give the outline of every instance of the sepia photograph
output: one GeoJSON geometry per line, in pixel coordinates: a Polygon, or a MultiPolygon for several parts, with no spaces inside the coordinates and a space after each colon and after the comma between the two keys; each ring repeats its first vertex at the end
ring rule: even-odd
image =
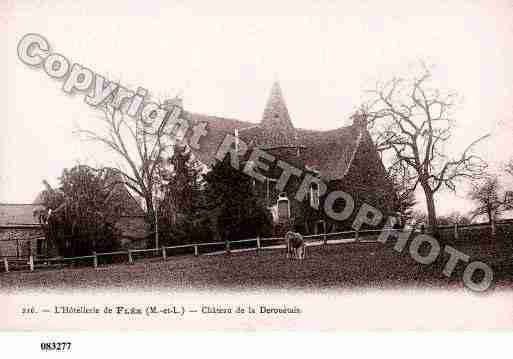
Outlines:
{"type": "MultiPolygon", "coordinates": [[[[513,6],[512,1],[264,1],[260,2],[152,1],[51,1],[21,0],[0,2],[3,50],[2,123],[0,134],[0,330],[7,331],[243,331],[480,331],[513,330],[513,6]]],[[[41,341],[39,351],[73,351],[72,341],[41,341]]]]}

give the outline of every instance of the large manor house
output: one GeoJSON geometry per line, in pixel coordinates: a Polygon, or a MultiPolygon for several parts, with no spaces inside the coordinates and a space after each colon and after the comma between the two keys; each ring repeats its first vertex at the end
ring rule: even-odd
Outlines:
{"type": "MultiPolygon", "coordinates": [[[[342,190],[353,197],[357,209],[363,202],[373,205],[387,215],[393,214],[394,196],[393,186],[388,179],[383,164],[367,129],[365,119],[360,116],[354,116],[352,125],[331,130],[323,131],[296,128],[291,119],[279,84],[275,82],[272,87],[270,95],[264,109],[261,121],[257,124],[243,121],[190,113],[188,118],[193,122],[206,122],[208,131],[195,154],[203,164],[210,165],[215,161],[215,153],[228,133],[236,136],[247,145],[249,153],[252,148],[259,148],[294,167],[319,178],[327,185],[328,191],[342,190]]],[[[325,218],[319,213],[312,213],[311,208],[322,208],[322,198],[318,198],[318,187],[313,183],[308,194],[308,200],[299,203],[294,199],[301,180],[290,181],[282,192],[274,189],[282,170],[275,165],[264,173],[265,181],[259,184],[262,201],[273,211],[274,219],[278,217],[277,205],[281,198],[287,198],[286,206],[290,208],[287,215],[299,222],[302,232],[313,232],[318,230],[317,224],[325,218]]],[[[331,229],[348,227],[352,221],[350,217],[345,223],[330,223],[331,229]]]]}
{"type": "MultiPolygon", "coordinates": [[[[192,123],[207,122],[207,135],[202,138],[199,149],[194,151],[196,159],[206,166],[212,165],[219,147],[228,134],[235,135],[250,148],[259,148],[307,174],[317,177],[327,184],[328,191],[339,190],[345,191],[353,197],[356,209],[363,202],[373,205],[386,215],[393,214],[394,192],[380,157],[367,130],[365,120],[355,115],[351,125],[331,130],[324,131],[296,128],[290,116],[279,83],[274,83],[259,124],[238,120],[211,116],[189,112],[185,112],[185,117],[192,123]]],[[[322,207],[322,199],[316,185],[312,184],[306,199],[301,202],[294,199],[301,181],[300,177],[290,181],[282,191],[276,190],[275,185],[282,170],[275,165],[263,174],[266,181],[257,184],[257,190],[263,204],[271,210],[277,222],[283,215],[301,226],[303,232],[311,233],[323,230],[333,230],[347,228],[352,221],[352,217],[343,223],[330,222],[320,212],[312,209],[322,207]],[[285,211],[280,212],[279,203],[285,203],[285,211]],[[324,229],[319,229],[319,223],[323,225],[324,229]]],[[[0,255],[19,255],[29,251],[35,251],[43,234],[33,213],[40,205],[37,200],[32,204],[0,203],[0,255]],[[12,240],[21,240],[24,245],[14,245],[12,240]]],[[[134,209],[128,211],[121,224],[126,240],[144,237],[144,215],[137,202],[124,187],[119,191],[126,191],[125,199],[131,203],[127,208],[134,209]]]]}

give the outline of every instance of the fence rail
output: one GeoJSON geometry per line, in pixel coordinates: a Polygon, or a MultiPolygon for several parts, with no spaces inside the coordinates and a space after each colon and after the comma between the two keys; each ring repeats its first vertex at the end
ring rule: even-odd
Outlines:
{"type": "MultiPolygon", "coordinates": [[[[200,255],[200,248],[224,245],[225,250],[214,252],[217,253],[231,253],[233,244],[249,243],[254,242],[257,247],[246,247],[245,250],[256,250],[257,255],[264,249],[275,249],[281,247],[275,246],[265,246],[264,243],[273,242],[283,242],[285,237],[270,237],[264,238],[258,237],[246,239],[230,241],[221,241],[202,243],[195,243],[171,246],[163,246],[159,248],[141,249],[131,249],[119,251],[96,253],[89,255],[73,257],[57,257],[49,258],[31,255],[27,257],[18,257],[8,256],[0,257],[4,267],[4,272],[9,272],[12,268],[19,267],[28,267],[32,271],[42,263],[47,266],[50,263],[61,262],[59,263],[90,259],[94,268],[98,268],[98,257],[126,256],[126,261],[130,264],[134,264],[134,255],[146,253],[156,253],[155,257],[162,257],[165,261],[170,251],[178,249],[190,248],[196,257],[200,255]]],[[[375,234],[389,231],[394,233],[398,229],[387,228],[385,229],[372,229],[356,231],[344,231],[325,233],[321,233],[303,236],[307,245],[316,242],[322,245],[327,245],[336,241],[337,243],[360,242],[372,242],[376,241],[375,234]],[[362,237],[372,237],[371,240],[361,240],[362,237]]],[[[444,230],[453,230],[456,239],[459,232],[466,229],[471,229],[485,227],[493,227],[489,224],[476,224],[463,226],[458,225],[444,226],[440,226],[439,229],[444,230]]],[[[507,225],[511,225],[511,223],[502,223],[498,222],[496,226],[507,225]]],[[[201,252],[206,253],[204,249],[201,252]]]]}
{"type": "MultiPolygon", "coordinates": [[[[475,223],[473,224],[458,224],[442,225],[438,226],[438,229],[441,230],[448,229],[452,229],[456,226],[461,229],[474,228],[490,227],[493,225],[489,223],[475,223]]],[[[497,226],[512,226],[513,222],[507,221],[498,221],[494,223],[497,226]]]]}
{"type": "MultiPolygon", "coordinates": [[[[190,248],[194,252],[194,256],[199,256],[200,252],[207,253],[209,251],[201,250],[201,248],[224,245],[224,250],[215,252],[231,253],[233,244],[255,243],[257,246],[246,247],[245,250],[256,250],[257,254],[264,249],[275,249],[279,246],[265,246],[264,243],[275,242],[284,242],[284,237],[258,237],[253,238],[229,241],[221,241],[201,243],[195,243],[171,246],[163,246],[159,248],[141,249],[131,249],[119,251],[95,253],[88,255],[72,257],[46,257],[31,255],[24,257],[18,257],[8,256],[0,257],[4,267],[4,272],[8,272],[14,268],[22,267],[26,267],[33,271],[37,268],[48,266],[52,263],[58,263],[73,262],[83,260],[91,260],[94,268],[99,266],[98,259],[101,257],[126,256],[126,262],[130,264],[134,264],[134,255],[148,253],[158,253],[152,257],[162,257],[165,261],[170,251],[178,249],[190,248]]],[[[325,245],[329,244],[329,241],[335,241],[334,236],[348,235],[352,235],[352,241],[358,241],[360,235],[364,233],[370,233],[381,232],[384,230],[366,230],[362,231],[348,231],[324,233],[303,236],[306,243],[320,242],[325,245]]]]}

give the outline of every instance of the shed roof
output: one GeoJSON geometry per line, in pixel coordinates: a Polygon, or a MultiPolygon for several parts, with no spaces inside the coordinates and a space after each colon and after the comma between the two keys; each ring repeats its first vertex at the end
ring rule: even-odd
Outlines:
{"type": "Polygon", "coordinates": [[[0,226],[4,226],[37,225],[39,224],[36,217],[34,215],[34,211],[43,207],[39,204],[22,204],[4,203],[0,203],[0,226]]]}

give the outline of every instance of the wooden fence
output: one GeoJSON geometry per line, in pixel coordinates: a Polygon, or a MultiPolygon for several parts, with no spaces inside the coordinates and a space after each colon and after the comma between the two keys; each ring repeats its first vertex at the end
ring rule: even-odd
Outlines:
{"type": "MultiPolygon", "coordinates": [[[[136,256],[144,254],[154,258],[161,258],[165,260],[172,254],[173,250],[182,249],[190,249],[190,253],[197,257],[201,254],[211,254],[232,253],[234,245],[245,245],[244,250],[255,250],[258,256],[261,250],[284,248],[284,237],[276,237],[262,238],[258,237],[249,239],[187,244],[172,246],[163,246],[159,248],[143,249],[130,249],[121,251],[98,253],[94,253],[90,255],[75,257],[61,257],[47,258],[31,255],[23,258],[17,257],[0,257],[3,262],[4,271],[8,272],[13,268],[33,271],[37,268],[48,267],[53,263],[71,263],[79,261],[87,261],[96,269],[99,265],[99,258],[120,256],[123,262],[133,264],[136,256]],[[215,247],[224,249],[209,252],[207,247],[215,247]],[[273,242],[278,245],[267,246],[264,244],[273,242]],[[248,246],[251,242],[254,246],[248,246]]],[[[315,234],[303,236],[307,245],[315,243],[319,245],[350,243],[359,242],[375,242],[380,233],[388,231],[393,232],[398,229],[378,229],[374,230],[348,231],[315,234]]],[[[474,224],[470,225],[462,225],[440,226],[439,229],[443,232],[449,232],[454,239],[460,238],[463,232],[482,230],[492,231],[490,224],[474,224]]],[[[497,222],[496,227],[507,226],[513,227],[513,223],[503,223],[497,222]]],[[[413,230],[418,233],[418,229],[413,230]]]]}
{"type": "Polygon", "coordinates": [[[492,223],[461,225],[456,224],[440,226],[438,228],[441,235],[440,239],[460,241],[470,241],[485,238],[505,240],[509,240],[513,235],[513,221],[499,221],[492,223]]]}
{"type": "MultiPolygon", "coordinates": [[[[241,244],[245,245],[244,250],[255,250],[258,256],[261,250],[272,249],[285,248],[284,241],[284,237],[274,237],[262,238],[258,237],[256,238],[246,239],[231,241],[224,241],[188,244],[171,246],[163,246],[159,248],[143,249],[131,249],[112,252],[94,253],[90,255],[73,257],[60,257],[48,258],[31,255],[27,257],[1,257],[3,262],[4,272],[8,272],[13,269],[26,269],[33,271],[38,268],[50,267],[51,264],[73,263],[79,261],[88,261],[95,268],[99,268],[99,258],[119,256],[123,257],[125,262],[129,264],[133,264],[137,255],[144,254],[148,254],[154,258],[161,258],[165,261],[173,250],[182,249],[190,249],[196,257],[202,254],[216,254],[225,253],[230,254],[233,250],[233,245],[241,244]],[[207,247],[222,247],[224,249],[220,251],[209,252],[207,247]],[[278,245],[267,246],[264,244],[273,242],[278,245]],[[254,242],[253,246],[247,245],[254,242]]],[[[304,236],[306,244],[315,242],[322,245],[327,245],[336,241],[339,243],[360,242],[373,242],[383,230],[348,231],[325,233],[304,236]]]]}

